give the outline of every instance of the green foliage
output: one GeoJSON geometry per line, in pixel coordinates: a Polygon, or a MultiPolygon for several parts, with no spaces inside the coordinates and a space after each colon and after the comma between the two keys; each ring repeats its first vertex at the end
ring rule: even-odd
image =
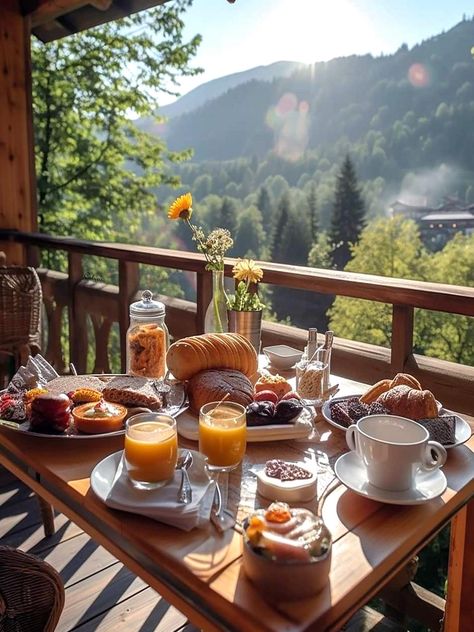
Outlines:
{"type": "MultiPolygon", "coordinates": [[[[393,218],[379,219],[369,224],[362,233],[359,243],[352,248],[352,258],[344,270],[404,279],[427,280],[470,287],[474,286],[474,235],[466,236],[459,234],[438,253],[429,253],[422,245],[416,225],[411,221],[397,216],[393,218]]],[[[415,350],[420,353],[447,360],[469,365],[474,364],[474,318],[417,309],[415,321],[415,350]]],[[[342,297],[337,297],[330,311],[330,327],[342,337],[390,347],[391,317],[390,305],[342,297]]]]}
{"type": "Polygon", "coordinates": [[[228,295],[227,300],[227,305],[229,310],[242,311],[261,311],[265,306],[261,301],[257,293],[249,293],[249,284],[243,281],[239,281],[235,294],[236,295],[228,295]]]}
{"type": "Polygon", "coordinates": [[[170,90],[178,75],[189,75],[198,72],[189,66],[189,60],[195,53],[201,38],[195,36],[190,42],[183,42],[181,14],[189,4],[189,0],[178,0],[151,11],[138,13],[128,18],[44,45],[32,40],[33,103],[36,146],[36,161],[40,227],[43,232],[93,239],[114,238],[132,242],[144,217],[155,212],[156,201],[150,188],[163,184],[176,185],[178,180],[168,166],[190,156],[189,151],[178,153],[169,151],[160,139],[139,129],[130,119],[130,115],[151,116],[155,107],[154,93],[158,90],[170,90]]]}

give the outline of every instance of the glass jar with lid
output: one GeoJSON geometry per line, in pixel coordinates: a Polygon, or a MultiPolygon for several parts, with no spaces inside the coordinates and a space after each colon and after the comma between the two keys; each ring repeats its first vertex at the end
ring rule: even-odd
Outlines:
{"type": "Polygon", "coordinates": [[[130,324],[127,334],[127,373],[131,375],[156,378],[163,377],[166,371],[166,353],[169,346],[169,334],[165,322],[165,305],[158,301],[153,300],[153,295],[148,289],[142,293],[142,300],[130,304],[130,324]]]}

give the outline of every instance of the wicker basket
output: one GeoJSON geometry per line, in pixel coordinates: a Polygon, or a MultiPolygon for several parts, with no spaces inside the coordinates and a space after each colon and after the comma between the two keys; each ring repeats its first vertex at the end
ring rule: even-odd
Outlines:
{"type": "Polygon", "coordinates": [[[34,268],[28,267],[9,266],[0,268],[0,349],[15,353],[21,345],[30,345],[40,346],[41,310],[42,298],[41,284],[34,268]]]}
{"type": "Polygon", "coordinates": [[[0,631],[5,632],[51,632],[55,629],[63,609],[65,596],[63,583],[56,570],[47,563],[32,555],[4,546],[0,546],[0,631]]]}

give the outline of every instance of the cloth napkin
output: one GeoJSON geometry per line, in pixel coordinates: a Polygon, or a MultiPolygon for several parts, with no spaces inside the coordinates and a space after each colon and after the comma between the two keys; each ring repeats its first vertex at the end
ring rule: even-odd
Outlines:
{"type": "Polygon", "coordinates": [[[178,528],[187,531],[197,527],[204,527],[209,521],[215,493],[215,482],[210,479],[205,466],[205,462],[199,453],[192,451],[193,463],[188,470],[188,474],[192,487],[192,502],[188,504],[178,503],[177,497],[182,475],[181,471],[176,470],[173,478],[162,487],[155,490],[139,490],[134,488],[127,474],[123,453],[121,458],[110,490],[105,500],[106,504],[113,508],[133,513],[144,515],[158,521],[178,528]]]}

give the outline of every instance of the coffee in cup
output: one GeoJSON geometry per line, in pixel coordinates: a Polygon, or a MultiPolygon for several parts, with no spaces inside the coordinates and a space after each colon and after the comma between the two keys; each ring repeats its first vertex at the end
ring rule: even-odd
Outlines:
{"type": "Polygon", "coordinates": [[[367,473],[368,481],[373,485],[381,489],[392,491],[404,491],[412,488],[418,471],[432,471],[444,465],[447,455],[445,448],[437,442],[429,440],[429,433],[424,427],[412,420],[397,416],[381,414],[363,417],[354,425],[347,428],[346,439],[349,448],[357,453],[364,463],[367,473]]]}

